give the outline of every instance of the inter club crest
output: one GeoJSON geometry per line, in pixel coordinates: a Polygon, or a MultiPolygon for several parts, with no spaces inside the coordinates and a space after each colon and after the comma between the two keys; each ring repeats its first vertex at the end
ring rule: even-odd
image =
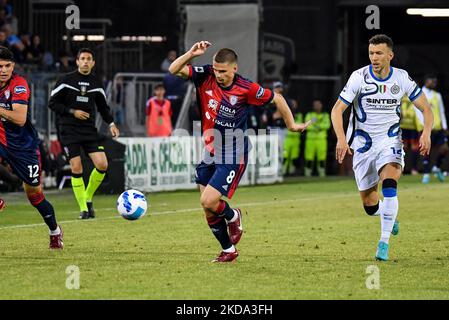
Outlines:
{"type": "Polygon", "coordinates": [[[400,89],[400,87],[396,84],[394,84],[391,88],[391,93],[396,95],[397,94],[399,93],[400,89]]]}

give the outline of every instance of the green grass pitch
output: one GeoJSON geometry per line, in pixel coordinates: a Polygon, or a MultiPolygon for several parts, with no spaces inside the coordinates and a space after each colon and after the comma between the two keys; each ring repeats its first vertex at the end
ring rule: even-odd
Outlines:
{"type": "Polygon", "coordinates": [[[2,195],[9,206],[0,216],[0,299],[311,299],[449,299],[449,208],[448,203],[449,185],[435,182],[423,186],[417,177],[404,177],[399,184],[400,220],[401,233],[390,241],[390,262],[375,262],[374,257],[380,232],[379,217],[369,217],[364,213],[354,180],[349,178],[301,179],[278,185],[239,188],[230,205],[243,209],[245,232],[238,247],[240,254],[237,262],[229,264],[213,264],[209,262],[219,253],[220,248],[207,225],[199,205],[198,192],[166,192],[146,195],[151,206],[143,219],[132,222],[120,218],[115,209],[116,196],[98,196],[94,199],[98,219],[78,222],[77,206],[70,190],[49,193],[47,197],[54,205],[65,234],[63,251],[53,252],[48,251],[48,232],[39,215],[28,203],[23,194],[2,195]],[[80,289],[72,290],[66,289],[66,268],[73,265],[80,269],[80,289]],[[376,265],[379,271],[380,289],[367,289],[366,283],[371,274],[366,271],[376,265]]]}

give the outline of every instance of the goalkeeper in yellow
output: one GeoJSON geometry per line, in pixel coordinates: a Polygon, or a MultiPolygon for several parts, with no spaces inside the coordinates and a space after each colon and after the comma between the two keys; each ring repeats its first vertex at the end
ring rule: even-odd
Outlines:
{"type": "Polygon", "coordinates": [[[316,98],[313,102],[313,111],[306,114],[305,121],[311,121],[312,123],[307,129],[305,144],[305,176],[311,176],[316,158],[317,164],[317,169],[319,177],[325,177],[326,175],[325,169],[326,165],[327,150],[328,146],[327,139],[327,133],[331,125],[329,113],[325,112],[322,112],[323,106],[322,102],[316,98]]]}

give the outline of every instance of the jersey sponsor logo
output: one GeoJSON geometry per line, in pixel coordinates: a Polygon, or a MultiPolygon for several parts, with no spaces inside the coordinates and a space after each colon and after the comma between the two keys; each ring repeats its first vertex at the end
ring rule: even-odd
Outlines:
{"type": "Polygon", "coordinates": [[[87,97],[77,96],[77,100],[76,98],[77,102],[79,102],[88,103],[89,101],[89,97],[87,97]]]}
{"type": "Polygon", "coordinates": [[[392,94],[396,95],[397,94],[400,92],[400,87],[396,84],[394,84],[391,88],[391,90],[390,90],[392,94]]]}
{"type": "Polygon", "coordinates": [[[16,86],[14,89],[14,93],[16,94],[20,94],[27,93],[27,90],[25,86],[16,86]]]}
{"type": "Polygon", "coordinates": [[[200,73],[204,73],[204,67],[194,67],[195,72],[200,73]]]}
{"type": "Polygon", "coordinates": [[[259,99],[263,98],[265,91],[265,89],[261,87],[260,86],[257,92],[256,97],[258,99],[259,99]]]}
{"type": "Polygon", "coordinates": [[[225,106],[224,105],[220,105],[220,112],[219,114],[227,118],[234,118],[236,113],[236,110],[225,106]]]}
{"type": "Polygon", "coordinates": [[[224,122],[220,120],[215,120],[215,122],[216,124],[221,126],[224,127],[233,128],[235,127],[235,123],[224,122]]]}
{"type": "Polygon", "coordinates": [[[232,95],[231,97],[230,95],[230,102],[232,106],[233,104],[233,106],[237,103],[238,99],[236,96],[232,95]]]}
{"type": "Polygon", "coordinates": [[[86,82],[79,82],[78,85],[81,86],[90,86],[90,83],[86,82]]]}
{"type": "Polygon", "coordinates": [[[386,99],[372,98],[368,98],[366,99],[367,103],[378,104],[399,105],[399,101],[396,99],[386,99]]]}
{"type": "Polygon", "coordinates": [[[206,112],[205,115],[208,120],[212,119],[211,118],[210,114],[208,113],[210,112],[206,112]]]}
{"type": "Polygon", "coordinates": [[[387,87],[386,85],[378,85],[378,93],[382,93],[380,94],[386,93],[388,88],[387,87]]]}

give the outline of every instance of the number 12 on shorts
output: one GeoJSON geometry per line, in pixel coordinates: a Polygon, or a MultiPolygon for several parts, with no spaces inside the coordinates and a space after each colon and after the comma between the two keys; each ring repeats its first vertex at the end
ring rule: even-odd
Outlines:
{"type": "Polygon", "coordinates": [[[394,155],[402,155],[402,151],[401,147],[400,149],[397,149],[393,147],[391,147],[391,151],[392,150],[394,155]]]}
{"type": "Polygon", "coordinates": [[[30,165],[28,166],[29,172],[29,177],[31,178],[35,178],[39,177],[39,165],[30,165]]]}

